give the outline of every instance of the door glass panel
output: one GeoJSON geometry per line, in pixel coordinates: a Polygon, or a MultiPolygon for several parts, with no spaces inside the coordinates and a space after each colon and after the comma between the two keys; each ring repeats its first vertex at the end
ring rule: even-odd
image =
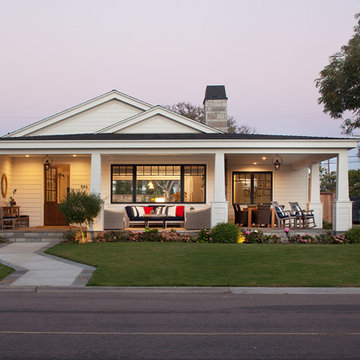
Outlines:
{"type": "Polygon", "coordinates": [[[234,193],[233,195],[234,203],[239,203],[250,204],[251,202],[251,175],[248,173],[235,173],[233,179],[234,184],[233,185],[234,193]]]}
{"type": "Polygon", "coordinates": [[[271,173],[265,173],[237,172],[233,174],[233,202],[243,204],[255,204],[270,203],[272,199],[272,178],[271,173]]]}

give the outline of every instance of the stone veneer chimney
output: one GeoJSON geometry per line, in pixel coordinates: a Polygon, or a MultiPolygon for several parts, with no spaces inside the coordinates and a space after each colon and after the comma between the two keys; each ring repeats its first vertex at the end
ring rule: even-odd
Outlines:
{"type": "Polygon", "coordinates": [[[205,124],[216,128],[222,131],[226,132],[228,131],[227,120],[227,98],[224,85],[208,85],[206,89],[205,96],[203,104],[204,104],[205,124]]]}

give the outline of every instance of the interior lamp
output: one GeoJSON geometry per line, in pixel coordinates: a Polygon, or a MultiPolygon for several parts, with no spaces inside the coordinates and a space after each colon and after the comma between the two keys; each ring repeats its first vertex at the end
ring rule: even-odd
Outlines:
{"type": "Polygon", "coordinates": [[[152,181],[148,181],[150,182],[147,184],[147,186],[149,189],[154,189],[154,185],[153,185],[152,181]]]}

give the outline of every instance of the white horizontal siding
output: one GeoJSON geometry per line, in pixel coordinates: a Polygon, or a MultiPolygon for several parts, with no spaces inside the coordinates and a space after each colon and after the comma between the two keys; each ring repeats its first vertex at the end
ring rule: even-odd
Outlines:
{"type": "Polygon", "coordinates": [[[32,133],[30,135],[45,135],[68,134],[93,133],[103,128],[144,111],[137,108],[117,100],[112,100],[110,101],[78,114],[70,117],[32,133]]]}
{"type": "Polygon", "coordinates": [[[279,171],[274,172],[274,176],[273,183],[274,183],[273,198],[276,201],[280,204],[285,205],[286,209],[290,209],[289,202],[299,202],[300,205],[305,208],[308,200],[308,168],[303,168],[294,170],[290,167],[282,166],[279,171]]]}
{"type": "Polygon", "coordinates": [[[116,132],[119,133],[129,133],[133,134],[136,133],[169,133],[173,134],[180,133],[199,133],[200,131],[172,120],[168,118],[161,115],[156,115],[147,119],[125,128],[116,132]]]}
{"type": "Polygon", "coordinates": [[[0,181],[3,174],[6,174],[8,182],[8,189],[6,197],[4,199],[3,197],[0,190],[0,206],[4,206],[8,204],[10,196],[12,196],[13,187],[12,180],[12,162],[10,157],[6,156],[0,156],[0,181]]]}
{"type": "MultiPolygon", "coordinates": [[[[39,226],[43,225],[44,193],[44,170],[41,158],[33,158],[13,158],[12,187],[18,189],[15,197],[17,202],[21,209],[21,214],[30,216],[30,226],[39,226]]],[[[69,157],[53,156],[54,165],[70,165],[70,187],[76,189],[90,189],[90,157],[69,157]]]]}
{"type": "Polygon", "coordinates": [[[43,224],[43,201],[44,197],[43,176],[43,166],[40,158],[13,158],[13,187],[17,188],[16,201],[20,207],[21,215],[30,215],[30,226],[37,226],[43,224]]]}

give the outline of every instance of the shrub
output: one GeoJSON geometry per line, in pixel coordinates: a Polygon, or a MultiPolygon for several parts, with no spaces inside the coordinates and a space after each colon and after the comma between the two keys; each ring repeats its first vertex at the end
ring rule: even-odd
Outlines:
{"type": "Polygon", "coordinates": [[[116,231],[104,231],[99,233],[96,238],[96,242],[146,242],[192,242],[194,241],[192,237],[186,234],[177,233],[175,230],[159,232],[156,228],[152,229],[146,228],[145,231],[122,231],[124,230],[116,231]]]}
{"type": "Polygon", "coordinates": [[[332,230],[332,223],[329,222],[325,220],[323,220],[323,229],[328,230],[332,230]]]}
{"type": "Polygon", "coordinates": [[[268,240],[268,238],[263,234],[261,230],[255,230],[249,231],[251,230],[247,230],[243,233],[245,234],[246,242],[249,243],[262,243],[266,240],[268,240]]]}
{"type": "Polygon", "coordinates": [[[197,242],[202,243],[207,243],[212,241],[210,234],[210,231],[203,228],[204,229],[201,229],[197,236],[197,242]]]}
{"type": "Polygon", "coordinates": [[[211,239],[212,237],[212,242],[217,243],[236,243],[238,238],[239,230],[239,229],[235,224],[229,223],[220,223],[215,226],[212,229],[210,233],[211,239]]]}
{"type": "Polygon", "coordinates": [[[345,239],[350,243],[359,244],[360,242],[360,227],[353,227],[345,233],[345,239]]]}
{"type": "Polygon", "coordinates": [[[64,234],[64,242],[78,242],[82,239],[82,235],[80,231],[78,230],[71,230],[73,229],[69,230],[65,233],[64,234]]]}

